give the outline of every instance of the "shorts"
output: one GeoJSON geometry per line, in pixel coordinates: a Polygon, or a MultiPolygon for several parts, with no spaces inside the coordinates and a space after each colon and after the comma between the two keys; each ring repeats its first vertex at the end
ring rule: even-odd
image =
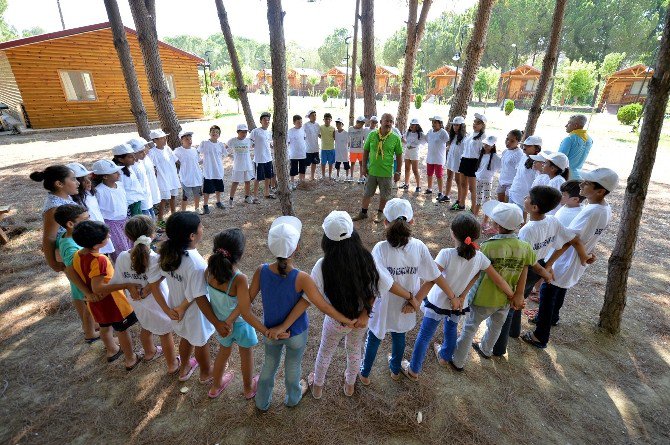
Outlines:
{"type": "Polygon", "coordinates": [[[307,164],[316,165],[320,163],[319,153],[318,152],[315,152],[311,153],[306,153],[306,159],[307,164]]]}
{"type": "Polygon", "coordinates": [[[430,177],[435,176],[438,178],[442,178],[444,169],[443,165],[439,164],[427,164],[427,175],[430,177]]]}
{"type": "Polygon", "coordinates": [[[332,150],[322,150],[321,153],[321,165],[325,165],[327,164],[331,165],[335,163],[335,151],[334,149],[332,150]]]}
{"type": "Polygon", "coordinates": [[[476,205],[481,206],[485,202],[491,200],[492,181],[484,181],[476,180],[476,205]]]}
{"type": "Polygon", "coordinates": [[[182,184],[182,190],[183,198],[182,196],[183,201],[187,201],[189,199],[193,199],[195,195],[196,196],[200,197],[202,194],[202,187],[200,186],[188,187],[182,184]]]}
{"type": "Polygon", "coordinates": [[[378,185],[379,187],[380,199],[389,200],[392,194],[393,177],[380,177],[376,176],[368,175],[367,181],[365,186],[364,197],[372,197],[375,193],[378,185]]]}
{"type": "Polygon", "coordinates": [[[168,200],[179,195],[179,191],[178,187],[177,189],[165,190],[160,190],[160,196],[161,200],[168,200]]]}
{"type": "Polygon", "coordinates": [[[459,166],[458,172],[468,177],[476,177],[476,175],[478,160],[477,158],[468,158],[462,157],[459,166]]]}
{"type": "Polygon", "coordinates": [[[232,181],[233,183],[237,182],[237,183],[250,181],[254,179],[253,172],[252,170],[247,170],[245,171],[233,171],[232,174],[232,181]]]}
{"type": "Polygon", "coordinates": [[[496,189],[496,194],[503,194],[507,195],[508,193],[508,191],[511,186],[511,184],[499,184],[496,189]]]}
{"type": "Polygon", "coordinates": [[[347,171],[350,169],[350,163],[348,162],[335,162],[335,166],[336,170],[339,170],[341,164],[344,164],[344,170],[347,171]]]}
{"type": "Polygon", "coordinates": [[[352,164],[355,164],[357,161],[362,163],[363,157],[363,153],[358,153],[350,152],[349,159],[352,164]]]}
{"type": "Polygon", "coordinates": [[[112,327],[114,331],[118,332],[122,332],[126,330],[138,322],[135,312],[131,312],[127,317],[122,320],[117,322],[107,323],[99,323],[99,327],[112,327]]]}
{"type": "Polygon", "coordinates": [[[203,187],[202,191],[206,194],[211,194],[217,192],[224,192],[225,190],[223,179],[204,179],[203,183],[203,187]]]}
{"type": "Polygon", "coordinates": [[[305,174],[308,164],[307,159],[290,159],[290,176],[295,176],[299,174],[305,174]]]}
{"type": "Polygon", "coordinates": [[[223,347],[231,347],[233,343],[237,343],[239,347],[246,348],[250,348],[256,345],[258,342],[257,334],[253,327],[245,321],[240,322],[234,322],[232,333],[225,337],[222,337],[216,332],[216,338],[223,347]]]}
{"type": "Polygon", "coordinates": [[[142,210],[142,214],[146,216],[148,216],[153,219],[155,219],[155,213],[153,208],[149,208],[151,209],[142,210]]]}
{"type": "Polygon", "coordinates": [[[274,178],[275,176],[274,170],[272,161],[264,163],[256,164],[256,179],[260,181],[262,180],[274,178]]]}
{"type": "Polygon", "coordinates": [[[406,147],[404,154],[405,159],[408,160],[419,160],[419,151],[418,147],[406,147]]]}

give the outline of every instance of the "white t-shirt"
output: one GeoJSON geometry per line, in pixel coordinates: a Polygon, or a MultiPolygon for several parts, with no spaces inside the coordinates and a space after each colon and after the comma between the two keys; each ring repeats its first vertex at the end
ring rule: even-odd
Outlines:
{"type": "Polygon", "coordinates": [[[459,144],[458,141],[458,137],[456,134],[450,142],[448,142],[449,146],[446,162],[446,168],[454,172],[458,172],[462,155],[464,148],[464,144],[468,135],[466,134],[459,144]]]}
{"type": "Polygon", "coordinates": [[[104,219],[109,220],[124,220],[127,218],[128,206],[125,191],[121,182],[116,182],[116,188],[111,188],[102,183],[101,183],[95,187],[95,195],[98,202],[100,211],[104,219]]]}
{"type": "Polygon", "coordinates": [[[446,160],[446,145],[449,139],[449,134],[443,129],[438,130],[437,132],[432,129],[426,134],[427,148],[426,164],[432,164],[443,165],[446,160]]]}
{"type": "Polygon", "coordinates": [[[483,144],[483,140],[488,136],[484,133],[479,138],[475,139],[473,138],[478,135],[474,133],[468,135],[463,142],[464,149],[463,150],[462,158],[473,158],[478,159],[483,144]]]}
{"type": "Polygon", "coordinates": [[[320,129],[320,125],[316,122],[313,123],[308,121],[309,122],[304,123],[302,129],[303,127],[306,137],[307,153],[319,153],[319,139],[318,137],[320,129]]]}
{"type": "Polygon", "coordinates": [[[538,172],[532,168],[528,169],[525,166],[526,156],[524,155],[517,166],[516,174],[510,187],[508,193],[511,202],[523,206],[523,202],[529,191],[538,172]]]}
{"type": "Polygon", "coordinates": [[[289,155],[289,159],[305,159],[307,150],[306,137],[306,133],[303,127],[299,128],[292,127],[288,130],[287,137],[289,155]]]}
{"type": "Polygon", "coordinates": [[[336,130],[334,138],[335,143],[336,159],[335,157],[336,162],[349,162],[349,154],[348,147],[349,139],[348,134],[346,130],[342,130],[341,132],[336,130]]]}
{"type": "Polygon", "coordinates": [[[124,172],[120,170],[120,181],[123,185],[124,190],[126,195],[127,205],[129,205],[144,199],[144,189],[143,184],[141,184],[136,173],[133,165],[128,168],[131,176],[126,176],[124,172]]]}
{"type": "Polygon", "coordinates": [[[480,164],[475,174],[477,180],[486,182],[490,182],[493,180],[494,174],[500,170],[501,166],[501,160],[500,156],[496,153],[490,154],[484,154],[481,159],[480,164]],[[491,162],[490,169],[488,169],[488,163],[491,158],[491,162]]]}
{"type": "MultiPolygon", "coordinates": [[[[432,281],[438,278],[440,273],[426,245],[418,239],[410,238],[408,244],[401,248],[393,248],[386,240],[376,244],[372,251],[373,258],[380,266],[385,267],[395,282],[413,294],[417,293],[421,285],[420,280],[432,281]]],[[[369,324],[370,331],[378,338],[382,339],[387,332],[408,332],[416,325],[416,313],[403,314],[401,310],[407,301],[389,292],[383,292],[375,301],[369,324]]]]}
{"type": "Polygon", "coordinates": [[[234,158],[233,165],[233,171],[254,171],[254,164],[251,158],[251,142],[249,138],[241,139],[237,138],[233,138],[228,141],[227,145],[234,158]]]}
{"type": "MultiPolygon", "coordinates": [[[[582,210],[574,219],[568,228],[579,236],[584,245],[586,253],[592,253],[598,241],[601,237],[612,217],[612,212],[609,204],[588,204],[582,210]]],[[[567,289],[573,287],[579,280],[586,269],[586,266],[582,266],[578,255],[574,247],[569,247],[565,253],[555,262],[553,267],[555,279],[552,283],[556,286],[567,289]]]]}
{"type": "Polygon", "coordinates": [[[415,132],[411,132],[407,131],[405,135],[405,139],[406,143],[405,144],[406,148],[411,149],[417,148],[421,145],[426,144],[426,134],[422,133],[419,138],[419,133],[415,132]]]}
{"type": "Polygon", "coordinates": [[[179,177],[182,184],[187,187],[193,187],[202,186],[203,182],[203,175],[199,165],[200,159],[197,148],[192,147],[187,149],[181,146],[175,149],[174,152],[175,157],[179,160],[180,165],[179,170],[179,177]]]}
{"type": "MultiPolygon", "coordinates": [[[[456,297],[460,296],[474,276],[487,269],[492,263],[481,251],[477,250],[475,256],[469,260],[459,256],[455,248],[447,248],[441,250],[436,257],[434,262],[443,268],[442,274],[456,297]]],[[[448,297],[439,286],[434,285],[429,292],[427,297],[429,302],[442,309],[451,310],[452,307],[448,297]]],[[[463,309],[467,306],[468,302],[466,298],[463,309]]],[[[429,311],[424,311],[427,316],[429,311]]],[[[431,315],[435,314],[431,309],[431,315]]]]}
{"type": "Polygon", "coordinates": [[[170,147],[166,146],[162,149],[155,147],[151,148],[148,155],[155,166],[157,171],[157,179],[159,190],[164,191],[168,191],[180,188],[180,182],[176,167],[176,163],[177,159],[170,147]]]}
{"type": "Polygon", "coordinates": [[[517,147],[514,149],[507,149],[501,153],[501,167],[499,179],[499,185],[511,185],[516,174],[518,165],[522,158],[525,159],[525,155],[521,149],[517,147]]]}
{"type": "Polygon", "coordinates": [[[203,175],[205,179],[224,179],[224,174],[223,157],[228,155],[223,143],[219,141],[215,142],[211,142],[209,139],[201,142],[198,148],[198,152],[203,156],[203,175]]]}
{"type": "Polygon", "coordinates": [[[160,192],[156,175],[156,171],[155,166],[153,162],[149,156],[145,156],[145,158],[141,161],[144,166],[149,184],[151,193],[152,201],[154,204],[158,204],[161,201],[160,192]]]}
{"type": "MultiPolygon", "coordinates": [[[[155,300],[154,295],[150,295],[143,299],[134,301],[126,290],[127,299],[133,308],[142,327],[147,330],[156,335],[163,335],[172,332],[172,321],[162,309],[155,300]]],[[[133,283],[137,284],[144,288],[149,285],[148,276],[159,274],[157,270],[159,267],[159,256],[154,252],[150,251],[149,265],[145,273],[139,274],[132,269],[130,251],[125,251],[120,253],[114,265],[114,274],[109,284],[133,283]]],[[[169,293],[165,279],[160,284],[161,291],[167,300],[169,293]]]]}
{"type": "Polygon", "coordinates": [[[136,160],[135,164],[130,167],[136,176],[141,188],[142,197],[141,202],[141,210],[147,210],[153,207],[153,202],[151,190],[149,182],[143,160],[136,160]]]}
{"type": "Polygon", "coordinates": [[[557,212],[556,210],[555,217],[566,227],[568,227],[574,219],[581,211],[583,208],[581,205],[576,207],[566,207],[564,204],[563,206],[559,206],[557,212]]]}
{"type": "MultiPolygon", "coordinates": [[[[266,163],[272,161],[271,144],[272,146],[272,134],[270,130],[257,127],[250,132],[249,139],[250,139],[254,149],[254,163],[259,164],[266,163]]],[[[234,168],[234,170],[239,171],[239,169],[234,168]]]]}
{"type": "Polygon", "coordinates": [[[367,134],[364,127],[358,128],[351,126],[348,130],[350,153],[362,153],[365,141],[367,134]]]}
{"type": "MultiPolygon", "coordinates": [[[[86,196],[84,202],[88,210],[90,220],[104,223],[104,219],[101,212],[97,198],[89,192],[86,192],[86,196]]],[[[100,253],[106,254],[113,253],[115,249],[111,239],[108,239],[107,244],[100,249],[100,253]]]]}
{"type": "Polygon", "coordinates": [[[159,268],[149,270],[148,281],[154,283],[164,276],[169,290],[169,296],[166,296],[166,302],[169,307],[174,309],[186,300],[191,302],[181,321],[173,321],[173,329],[176,334],[185,339],[195,346],[201,346],[205,345],[215,329],[202,313],[194,300],[198,297],[205,296],[209,299],[205,274],[207,263],[196,249],[190,249],[182,257],[180,266],[175,271],[165,272],[159,268]]]}
{"type": "Polygon", "coordinates": [[[540,259],[545,258],[555,250],[562,248],[568,242],[575,238],[575,234],[560,223],[558,219],[553,216],[546,215],[544,219],[537,221],[529,220],[519,231],[519,239],[528,242],[536,254],[536,258],[540,259]]]}

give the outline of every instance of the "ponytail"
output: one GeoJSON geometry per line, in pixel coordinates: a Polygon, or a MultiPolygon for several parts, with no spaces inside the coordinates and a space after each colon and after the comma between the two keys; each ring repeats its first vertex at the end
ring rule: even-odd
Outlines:
{"type": "Polygon", "coordinates": [[[167,219],[165,231],[168,239],[161,244],[159,249],[160,259],[160,268],[164,271],[168,272],[177,270],[181,264],[182,255],[187,255],[187,250],[191,243],[191,235],[197,233],[200,223],[200,218],[195,212],[189,211],[181,211],[173,214],[167,219]]]}
{"type": "Polygon", "coordinates": [[[56,192],[56,182],[64,182],[66,178],[74,172],[64,165],[54,165],[46,168],[45,170],[32,172],[29,176],[30,179],[37,182],[43,182],[43,187],[50,192],[56,192]]]}
{"type": "Polygon", "coordinates": [[[130,251],[131,265],[131,269],[138,274],[142,274],[146,272],[149,266],[150,252],[149,244],[155,232],[155,227],[152,219],[145,215],[137,215],[129,219],[124,226],[124,232],[129,239],[134,242],[134,246],[130,251]]]}
{"type": "Polygon", "coordinates": [[[566,181],[569,180],[570,173],[569,171],[569,167],[567,167],[563,170],[558,170],[561,172],[559,173],[566,181]]]}
{"type": "Polygon", "coordinates": [[[411,228],[408,221],[404,217],[400,217],[389,223],[386,229],[386,238],[390,245],[395,248],[403,247],[408,244],[411,234],[411,228]]]}
{"type": "Polygon", "coordinates": [[[276,259],[278,271],[280,276],[284,278],[288,276],[286,270],[288,266],[288,259],[284,258],[277,257],[276,259]]]}
{"type": "Polygon", "coordinates": [[[241,258],[243,254],[246,241],[245,235],[240,228],[233,228],[219,233],[214,237],[213,244],[213,254],[209,257],[207,271],[219,284],[226,283],[233,277],[234,271],[234,266],[241,258]]]}
{"type": "Polygon", "coordinates": [[[476,250],[478,247],[474,240],[479,238],[481,231],[480,224],[472,214],[460,213],[452,220],[451,229],[458,243],[456,250],[459,256],[467,260],[472,259],[476,254],[476,250]]]}

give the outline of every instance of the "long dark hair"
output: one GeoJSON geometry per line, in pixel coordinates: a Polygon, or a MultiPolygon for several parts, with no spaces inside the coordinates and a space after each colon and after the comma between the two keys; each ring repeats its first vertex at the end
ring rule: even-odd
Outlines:
{"type": "MultiPolygon", "coordinates": [[[[145,215],[137,215],[130,218],[126,223],[124,227],[124,232],[129,239],[134,242],[141,236],[151,237],[155,232],[155,226],[153,220],[149,217],[145,215]]],[[[139,243],[130,250],[131,266],[132,270],[139,274],[145,273],[149,266],[150,252],[149,246],[139,243]]]]}
{"type": "MultiPolygon", "coordinates": [[[[490,153],[489,152],[490,156],[488,161],[487,170],[491,170],[491,165],[493,157],[493,156],[496,152],[496,146],[497,145],[493,144],[492,149],[490,153]]],[[[477,164],[477,169],[479,169],[483,155],[487,154],[483,146],[480,150],[479,158],[477,164]]]]}
{"type": "Polygon", "coordinates": [[[246,238],[242,230],[238,228],[232,228],[221,232],[214,237],[212,254],[209,258],[207,272],[210,275],[220,284],[228,282],[233,276],[233,268],[235,264],[239,262],[244,252],[246,242],[246,238]]]}
{"type": "Polygon", "coordinates": [[[369,316],[374,299],[378,294],[378,287],[379,275],[372,254],[363,246],[359,234],[354,230],[350,238],[339,241],[333,241],[324,235],[321,244],[324,255],[322,266],[324,285],[324,292],[334,307],[345,316],[352,319],[357,318],[363,309],[369,316]]]}
{"type": "Polygon", "coordinates": [[[449,130],[449,144],[451,144],[455,137],[456,139],[457,144],[460,144],[465,137],[466,135],[466,131],[465,124],[459,124],[459,130],[457,134],[453,127],[454,124],[451,124],[449,130]]]}
{"type": "Polygon", "coordinates": [[[46,168],[45,170],[32,172],[29,176],[30,179],[37,182],[43,182],[43,187],[50,192],[56,192],[56,182],[64,182],[65,180],[72,172],[66,165],[54,165],[46,168]]]}
{"type": "Polygon", "coordinates": [[[112,160],[116,165],[123,166],[123,169],[121,170],[126,177],[130,177],[131,174],[129,168],[124,164],[121,162],[121,158],[123,158],[129,154],[125,154],[123,155],[114,155],[113,159],[112,160]]]}
{"type": "MultiPolygon", "coordinates": [[[[423,131],[421,125],[419,124],[413,124],[417,126],[417,130],[418,138],[420,141],[423,134],[423,131]]],[[[406,132],[405,139],[409,135],[410,131],[412,125],[412,123],[408,128],[406,132]]]]}
{"type": "MultiPolygon", "coordinates": [[[[87,191],[85,190],[86,184],[83,182],[86,180],[91,181],[90,174],[82,177],[77,177],[78,183],[79,181],[78,191],[76,195],[72,195],[71,198],[78,204],[82,206],[87,209],[88,208],[85,202],[86,198],[87,191]]],[[[91,186],[91,190],[87,192],[89,193],[94,196],[95,194],[95,188],[91,186]]]]}
{"type": "Polygon", "coordinates": [[[186,252],[191,242],[190,235],[196,233],[201,222],[200,218],[197,213],[190,211],[181,211],[173,214],[166,220],[166,231],[167,239],[161,244],[159,249],[160,259],[160,268],[164,271],[174,271],[180,267],[182,257],[186,252]]]}
{"type": "Polygon", "coordinates": [[[545,162],[549,162],[552,166],[556,168],[558,176],[562,176],[566,181],[569,179],[569,166],[564,169],[562,169],[552,162],[548,160],[545,162]]]}
{"type": "MultiPolygon", "coordinates": [[[[524,165],[526,169],[531,169],[533,165],[534,161],[528,155],[524,165]]],[[[541,149],[541,147],[539,146],[533,146],[537,148],[535,150],[535,154],[536,154],[540,153],[541,149]]]]}
{"type": "Polygon", "coordinates": [[[451,229],[455,238],[460,242],[456,249],[459,256],[467,260],[472,259],[476,253],[476,249],[472,243],[480,237],[481,231],[480,225],[476,218],[471,214],[465,213],[460,213],[452,220],[451,229]],[[466,245],[466,238],[470,238],[470,243],[466,245]]]}
{"type": "Polygon", "coordinates": [[[395,220],[390,222],[389,223],[386,228],[386,240],[392,247],[397,248],[403,247],[408,244],[412,234],[409,222],[404,217],[400,217],[395,220]]]}
{"type": "Polygon", "coordinates": [[[477,140],[481,138],[482,138],[485,133],[486,127],[486,123],[483,123],[483,127],[481,131],[472,137],[473,140],[477,140]]]}

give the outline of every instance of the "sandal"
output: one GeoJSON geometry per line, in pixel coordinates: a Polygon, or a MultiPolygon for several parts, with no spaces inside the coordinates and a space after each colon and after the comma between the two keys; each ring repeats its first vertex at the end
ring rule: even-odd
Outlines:
{"type": "Polygon", "coordinates": [[[443,346],[439,343],[435,342],[434,344],[433,342],[433,349],[434,351],[439,365],[443,367],[447,367],[448,366],[448,362],[443,359],[440,355],[441,346],[443,346]]]}
{"type": "Polygon", "coordinates": [[[362,376],[363,375],[359,373],[359,380],[360,380],[362,385],[367,386],[368,386],[372,383],[370,378],[362,376]]]}
{"type": "Polygon", "coordinates": [[[491,356],[486,355],[481,348],[478,342],[472,342],[472,348],[483,358],[489,360],[491,359],[491,356]]]}
{"type": "Polygon", "coordinates": [[[123,353],[121,349],[119,347],[119,349],[114,355],[110,356],[107,357],[107,362],[110,363],[111,363],[117,360],[123,353]]]}
{"type": "MultiPolygon", "coordinates": [[[[399,380],[400,376],[400,372],[396,374],[394,373],[389,369],[391,379],[395,381],[399,380]]],[[[392,358],[390,354],[389,354],[387,358],[390,365],[391,358],[392,358]]]]}
{"type": "Polygon", "coordinates": [[[139,365],[143,360],[143,355],[141,354],[135,353],[136,359],[134,364],[130,366],[125,366],[125,368],[127,372],[131,371],[139,365]]]}
{"type": "Polygon", "coordinates": [[[310,388],[311,388],[312,395],[316,400],[321,399],[322,396],[323,386],[314,385],[314,379],[315,375],[312,371],[308,376],[307,383],[310,388]]]}
{"type": "Polygon", "coordinates": [[[85,343],[89,344],[89,345],[94,343],[100,340],[100,337],[98,336],[99,337],[85,338],[85,343]]]}
{"type": "Polygon", "coordinates": [[[179,378],[178,378],[180,382],[184,382],[188,381],[194,372],[198,367],[199,365],[197,361],[194,357],[193,357],[189,359],[188,363],[190,367],[190,368],[187,374],[183,375],[183,377],[180,373],[179,378]]]}
{"type": "Polygon", "coordinates": [[[234,373],[232,371],[224,373],[222,379],[222,383],[220,387],[212,393],[212,388],[208,392],[208,398],[213,399],[218,398],[221,394],[229,385],[233,381],[234,377],[234,373]]]}
{"type": "Polygon", "coordinates": [[[174,375],[178,373],[180,371],[181,367],[181,359],[179,355],[176,356],[177,365],[176,369],[172,371],[169,371],[168,369],[168,375],[174,375]]]}
{"type": "Polygon", "coordinates": [[[248,393],[244,393],[245,400],[249,400],[254,398],[257,392],[257,388],[259,379],[259,375],[257,375],[253,377],[252,382],[252,391],[248,393]]]}
{"type": "Polygon", "coordinates": [[[146,350],[145,353],[144,360],[145,362],[149,362],[153,361],[158,358],[159,358],[163,355],[163,351],[162,347],[157,345],[155,348],[156,348],[156,350],[154,354],[151,358],[147,359],[146,356],[146,350]]]}
{"type": "Polygon", "coordinates": [[[418,381],[418,375],[414,374],[411,370],[409,361],[405,360],[402,360],[401,365],[401,373],[404,375],[409,379],[413,381],[418,381]]]}
{"type": "Polygon", "coordinates": [[[355,391],[355,384],[349,384],[345,383],[343,386],[343,391],[346,397],[352,397],[355,391]]]}
{"type": "Polygon", "coordinates": [[[308,392],[309,388],[308,382],[304,379],[301,379],[299,383],[301,388],[301,398],[304,397],[307,392],[308,392]]]}
{"type": "Polygon", "coordinates": [[[533,336],[532,332],[528,331],[527,331],[522,334],[521,339],[525,342],[539,349],[545,349],[547,345],[542,343],[533,337],[533,336]]]}

